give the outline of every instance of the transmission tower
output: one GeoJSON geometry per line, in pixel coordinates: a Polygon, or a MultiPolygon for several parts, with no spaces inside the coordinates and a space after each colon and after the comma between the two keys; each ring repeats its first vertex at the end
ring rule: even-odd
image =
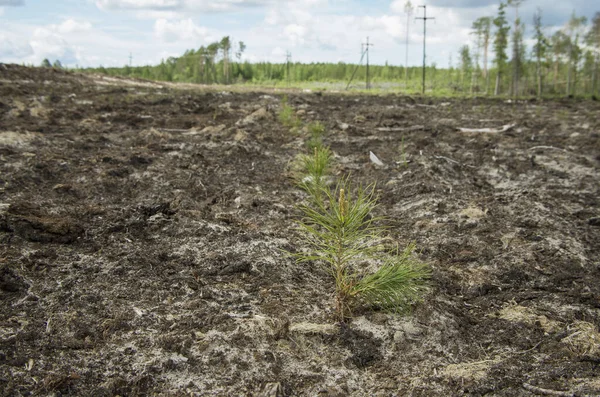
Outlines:
{"type": "Polygon", "coordinates": [[[424,16],[422,17],[418,17],[415,19],[419,19],[423,20],[424,27],[423,46],[423,57],[422,80],[422,93],[425,94],[426,69],[426,26],[427,20],[432,19],[436,19],[433,17],[427,17],[426,10],[426,5],[421,5],[423,6],[419,6],[419,8],[423,8],[424,12],[424,16]]]}

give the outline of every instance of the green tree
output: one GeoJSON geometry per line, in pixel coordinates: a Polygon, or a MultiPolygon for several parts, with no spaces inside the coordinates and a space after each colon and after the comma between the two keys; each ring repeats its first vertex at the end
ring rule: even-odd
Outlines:
{"type": "Polygon", "coordinates": [[[518,96],[518,91],[519,79],[522,61],[522,56],[523,52],[521,46],[523,39],[523,32],[524,30],[522,26],[518,11],[520,6],[525,0],[508,0],[507,4],[515,8],[515,16],[514,27],[512,37],[512,51],[513,53],[511,62],[513,72],[511,89],[514,96],[518,96]]]}
{"type": "Polygon", "coordinates": [[[239,63],[241,60],[241,58],[243,54],[246,49],[246,45],[241,41],[239,41],[238,45],[238,49],[236,52],[236,56],[239,63]]]}
{"type": "Polygon", "coordinates": [[[534,36],[535,44],[533,48],[533,52],[536,62],[536,71],[537,93],[538,98],[542,96],[543,88],[542,60],[545,59],[548,48],[548,42],[544,34],[542,24],[542,11],[539,7],[535,13],[533,18],[534,30],[534,36]]]}
{"type": "MultiPolygon", "coordinates": [[[[211,82],[214,83],[218,83],[218,76],[217,71],[215,65],[220,46],[218,42],[215,42],[208,45],[206,49],[206,53],[207,67],[212,73],[212,77],[211,82]]],[[[209,74],[207,70],[207,76],[209,74]]]]}
{"type": "Polygon", "coordinates": [[[552,57],[553,71],[553,90],[555,93],[557,92],[558,80],[560,69],[561,61],[568,55],[569,39],[563,31],[557,31],[551,36],[550,41],[550,48],[552,57]]]}
{"type": "Polygon", "coordinates": [[[472,66],[472,60],[469,47],[468,45],[465,45],[460,48],[459,53],[460,60],[461,80],[461,87],[464,87],[464,83],[468,73],[471,72],[472,66]]]}
{"type": "Polygon", "coordinates": [[[41,64],[41,67],[48,68],[52,67],[52,66],[49,60],[48,59],[44,59],[41,64]]]}
{"type": "Polygon", "coordinates": [[[219,44],[221,50],[223,55],[223,70],[224,80],[226,84],[230,84],[230,59],[231,41],[229,35],[222,38],[219,44]]]}
{"type": "Polygon", "coordinates": [[[495,90],[495,95],[499,95],[501,81],[505,71],[508,57],[506,52],[508,44],[508,36],[510,29],[507,23],[505,10],[506,4],[501,2],[499,6],[498,15],[493,21],[496,30],[494,40],[495,63],[497,71],[495,90]]]}
{"type": "Polygon", "coordinates": [[[588,76],[584,81],[584,92],[589,93],[593,95],[595,91],[594,82],[595,78],[594,74],[594,70],[596,66],[596,62],[595,55],[591,49],[586,49],[584,52],[582,57],[583,59],[581,71],[581,75],[588,76]]]}
{"type": "Polygon", "coordinates": [[[55,60],[55,61],[52,66],[54,68],[58,69],[62,69],[63,67],[60,61],[61,60],[55,60]]]}
{"type": "Polygon", "coordinates": [[[598,88],[598,82],[599,76],[598,76],[600,61],[600,12],[597,12],[592,20],[592,25],[586,36],[586,43],[592,50],[594,54],[594,64],[592,72],[592,88],[593,92],[597,92],[598,88]]]}
{"type": "Polygon", "coordinates": [[[565,34],[568,38],[568,64],[567,85],[566,94],[571,95],[574,91],[574,81],[576,78],[577,70],[577,66],[581,57],[582,52],[579,46],[579,41],[587,20],[585,17],[577,17],[574,11],[564,29],[565,34]]]}
{"type": "Polygon", "coordinates": [[[492,17],[479,17],[473,24],[472,28],[479,40],[479,44],[482,49],[483,47],[483,76],[486,81],[486,94],[488,91],[489,84],[488,61],[488,55],[490,39],[492,21],[492,17]]]}
{"type": "Polygon", "coordinates": [[[474,35],[474,41],[473,64],[473,72],[471,73],[471,77],[470,92],[472,96],[474,92],[474,88],[476,84],[476,80],[478,79],[479,69],[479,61],[482,44],[483,38],[481,33],[478,29],[474,22],[471,34],[474,35]]]}

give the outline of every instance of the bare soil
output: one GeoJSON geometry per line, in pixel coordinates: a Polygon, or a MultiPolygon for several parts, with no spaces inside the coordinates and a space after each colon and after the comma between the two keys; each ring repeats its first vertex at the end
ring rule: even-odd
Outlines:
{"type": "Polygon", "coordinates": [[[318,263],[296,264],[285,252],[297,250],[296,205],[306,197],[290,179],[290,163],[303,149],[307,134],[290,132],[276,120],[283,92],[246,92],[238,88],[180,86],[79,75],[51,69],[32,69],[0,63],[0,394],[4,396],[139,396],[143,395],[258,396],[456,396],[600,395],[600,103],[573,100],[508,102],[494,99],[434,99],[288,91],[289,101],[304,122],[319,120],[328,128],[325,140],[335,154],[335,176],[351,175],[358,183],[377,183],[380,201],[377,215],[387,215],[390,238],[401,246],[416,241],[420,258],[433,267],[432,292],[407,315],[391,315],[366,308],[347,324],[335,324],[332,279],[318,263]],[[458,128],[497,128],[513,125],[499,132],[462,131],[458,128]],[[385,165],[377,166],[368,159],[371,150],[385,165]]]}

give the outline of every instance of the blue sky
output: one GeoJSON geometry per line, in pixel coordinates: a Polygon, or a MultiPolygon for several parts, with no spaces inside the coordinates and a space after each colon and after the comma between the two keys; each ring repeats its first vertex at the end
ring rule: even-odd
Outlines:
{"type": "MultiPolygon", "coordinates": [[[[197,48],[229,34],[234,41],[244,41],[247,47],[244,60],[284,62],[286,51],[291,51],[293,60],[305,62],[357,62],[360,57],[360,43],[369,36],[374,45],[370,59],[375,63],[404,64],[407,33],[407,16],[404,10],[405,0],[85,0],[0,0],[0,62],[38,64],[45,58],[71,66],[123,66],[132,52],[134,65],[159,63],[161,59],[182,54],[186,49],[197,48]]],[[[498,0],[426,0],[428,15],[437,18],[428,23],[428,62],[447,68],[451,56],[456,62],[459,46],[471,43],[470,27],[474,19],[483,16],[495,16],[498,6],[498,0]]],[[[563,26],[573,11],[590,19],[600,10],[600,0],[574,0],[567,2],[544,0],[526,0],[521,7],[520,14],[526,25],[531,25],[533,12],[539,7],[543,10],[543,21],[550,33],[563,26]]],[[[422,61],[422,22],[413,18],[423,11],[418,8],[408,20],[409,64],[418,66],[422,61]]],[[[513,21],[514,9],[508,9],[509,21],[513,21]]],[[[422,5],[424,1],[413,0],[413,5],[422,5]]],[[[531,36],[530,28],[525,35],[531,36]]]]}

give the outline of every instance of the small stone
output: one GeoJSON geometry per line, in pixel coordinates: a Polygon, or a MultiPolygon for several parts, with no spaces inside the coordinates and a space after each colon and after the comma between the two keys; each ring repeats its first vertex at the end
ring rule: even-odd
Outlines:
{"type": "Polygon", "coordinates": [[[402,326],[402,330],[406,336],[406,337],[411,338],[415,338],[422,334],[422,330],[421,329],[410,322],[405,322],[402,326]]]}
{"type": "Polygon", "coordinates": [[[382,388],[389,389],[396,389],[398,388],[398,384],[392,379],[387,379],[389,380],[384,381],[382,385],[382,388]]]}
{"type": "Polygon", "coordinates": [[[53,185],[53,190],[61,192],[67,192],[72,190],[72,186],[68,184],[58,184],[54,186],[53,185]]]}
{"type": "Polygon", "coordinates": [[[257,123],[259,121],[264,120],[270,118],[270,114],[267,110],[266,108],[262,107],[257,110],[243,119],[239,120],[236,124],[238,126],[246,126],[248,125],[257,123]]]}
{"type": "Polygon", "coordinates": [[[234,140],[234,141],[238,142],[245,141],[248,135],[245,131],[241,130],[237,130],[233,138],[234,140]]]}
{"type": "Polygon", "coordinates": [[[292,332],[303,334],[315,334],[332,335],[337,333],[338,329],[335,325],[329,324],[322,324],[308,323],[305,322],[301,323],[296,323],[291,325],[289,329],[292,332]]]}
{"type": "Polygon", "coordinates": [[[393,336],[393,339],[395,343],[399,343],[404,341],[405,339],[405,333],[402,331],[396,331],[393,336]]]}
{"type": "Polygon", "coordinates": [[[201,129],[200,134],[217,134],[221,132],[226,129],[226,125],[219,125],[217,126],[206,126],[202,131],[201,129]]]}

